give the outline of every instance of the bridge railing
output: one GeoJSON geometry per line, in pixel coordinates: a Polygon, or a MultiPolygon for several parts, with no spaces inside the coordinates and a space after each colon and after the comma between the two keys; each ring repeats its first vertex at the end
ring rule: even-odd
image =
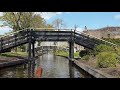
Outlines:
{"type": "Polygon", "coordinates": [[[51,28],[33,28],[34,30],[39,31],[51,31],[49,30],[54,31],[74,31],[74,29],[63,29],[65,28],[61,29],[51,28]]]}
{"type": "Polygon", "coordinates": [[[48,29],[42,28],[38,28],[40,29],[34,29],[34,34],[36,35],[34,35],[36,40],[40,41],[38,40],[45,41],[67,41],[73,36],[73,32],[71,30],[73,29],[68,29],[64,30],[66,29],[60,29],[58,32],[57,30],[59,29],[54,29],[53,28],[51,29],[50,29],[46,28],[48,29]]]}
{"type": "Polygon", "coordinates": [[[22,29],[24,30],[15,31],[17,32],[12,32],[8,34],[4,35],[0,37],[0,50],[7,49],[7,48],[15,46],[20,44],[23,43],[27,42],[27,41],[29,38],[29,29],[22,29]],[[25,33],[25,31],[26,31],[26,32],[25,33]]]}
{"type": "Polygon", "coordinates": [[[105,43],[103,44],[108,44],[116,47],[119,46],[113,43],[99,38],[92,35],[87,34],[83,32],[77,31],[75,29],[75,32],[80,33],[82,35],[84,35],[90,38],[96,39],[101,41],[105,43]]]}

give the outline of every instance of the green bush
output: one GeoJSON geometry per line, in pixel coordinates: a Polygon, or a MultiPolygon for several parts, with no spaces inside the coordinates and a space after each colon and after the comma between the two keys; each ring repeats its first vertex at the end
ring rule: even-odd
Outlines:
{"type": "Polygon", "coordinates": [[[80,59],[87,61],[88,61],[90,56],[88,55],[84,56],[80,59]]]}
{"type": "Polygon", "coordinates": [[[88,51],[86,50],[81,50],[79,54],[80,58],[81,57],[88,55],[88,51]]]}
{"type": "Polygon", "coordinates": [[[120,54],[120,47],[115,49],[117,50],[117,53],[119,56],[120,54]]]}
{"type": "Polygon", "coordinates": [[[98,54],[97,57],[98,63],[97,61],[98,67],[103,68],[112,67],[116,67],[116,66],[118,62],[118,55],[112,52],[102,52],[98,54]]]}
{"type": "Polygon", "coordinates": [[[98,45],[94,50],[94,54],[96,55],[102,52],[113,52],[114,50],[114,48],[113,47],[101,44],[102,45],[98,45]]]}

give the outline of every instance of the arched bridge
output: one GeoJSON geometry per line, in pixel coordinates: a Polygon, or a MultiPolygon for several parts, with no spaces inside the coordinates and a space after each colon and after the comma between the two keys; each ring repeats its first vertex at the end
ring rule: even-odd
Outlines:
{"type": "MultiPolygon", "coordinates": [[[[5,52],[13,48],[24,44],[29,43],[29,51],[30,49],[29,56],[31,57],[31,45],[34,48],[34,46],[35,41],[65,41],[69,42],[69,57],[72,58],[74,57],[73,52],[74,54],[74,48],[73,50],[74,44],[75,43],[79,45],[83,46],[87,48],[92,49],[97,45],[102,44],[108,44],[114,46],[118,46],[112,43],[95,37],[90,35],[88,35],[84,33],[79,32],[75,30],[70,29],[68,30],[63,29],[55,31],[57,29],[50,29],[52,30],[48,29],[25,29],[23,30],[22,30],[8,34],[0,37],[0,53],[5,52]]],[[[32,52],[34,53],[34,50],[33,48],[32,52]]],[[[33,53],[33,57],[34,55],[33,53]]]]}

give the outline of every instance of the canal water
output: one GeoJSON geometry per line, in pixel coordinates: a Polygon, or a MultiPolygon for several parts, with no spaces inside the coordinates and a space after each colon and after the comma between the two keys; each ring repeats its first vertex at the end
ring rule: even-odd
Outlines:
{"type": "MultiPolygon", "coordinates": [[[[63,57],[57,56],[56,56],[52,53],[48,53],[46,54],[45,54],[41,56],[39,56],[35,63],[35,65],[34,72],[31,72],[35,74],[35,73],[38,67],[41,67],[43,71],[42,74],[43,75],[39,78],[84,78],[86,77],[82,74],[80,72],[76,66],[72,64],[72,66],[68,59],[63,57]]],[[[25,69],[24,65],[20,65],[20,66],[8,68],[0,70],[0,78],[28,78],[28,70],[30,70],[26,67],[25,69]]],[[[35,78],[35,76],[32,77],[35,78]]]]}

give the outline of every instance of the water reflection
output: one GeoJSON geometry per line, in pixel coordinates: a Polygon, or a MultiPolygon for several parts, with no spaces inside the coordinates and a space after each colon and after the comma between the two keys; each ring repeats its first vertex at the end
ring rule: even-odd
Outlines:
{"type": "Polygon", "coordinates": [[[70,78],[74,78],[74,71],[73,62],[71,61],[69,61],[69,70],[70,78]]]}
{"type": "Polygon", "coordinates": [[[81,74],[74,64],[67,59],[63,57],[57,56],[55,56],[55,55],[51,53],[46,53],[48,54],[44,54],[43,56],[38,57],[38,58],[34,63],[34,59],[32,62],[28,62],[30,63],[26,65],[26,67],[25,69],[25,65],[18,66],[16,67],[9,68],[1,70],[0,71],[0,78],[35,78],[35,73],[36,71],[40,66],[43,70],[42,75],[43,76],[39,78],[80,78],[84,76],[84,75],[81,74]]]}

